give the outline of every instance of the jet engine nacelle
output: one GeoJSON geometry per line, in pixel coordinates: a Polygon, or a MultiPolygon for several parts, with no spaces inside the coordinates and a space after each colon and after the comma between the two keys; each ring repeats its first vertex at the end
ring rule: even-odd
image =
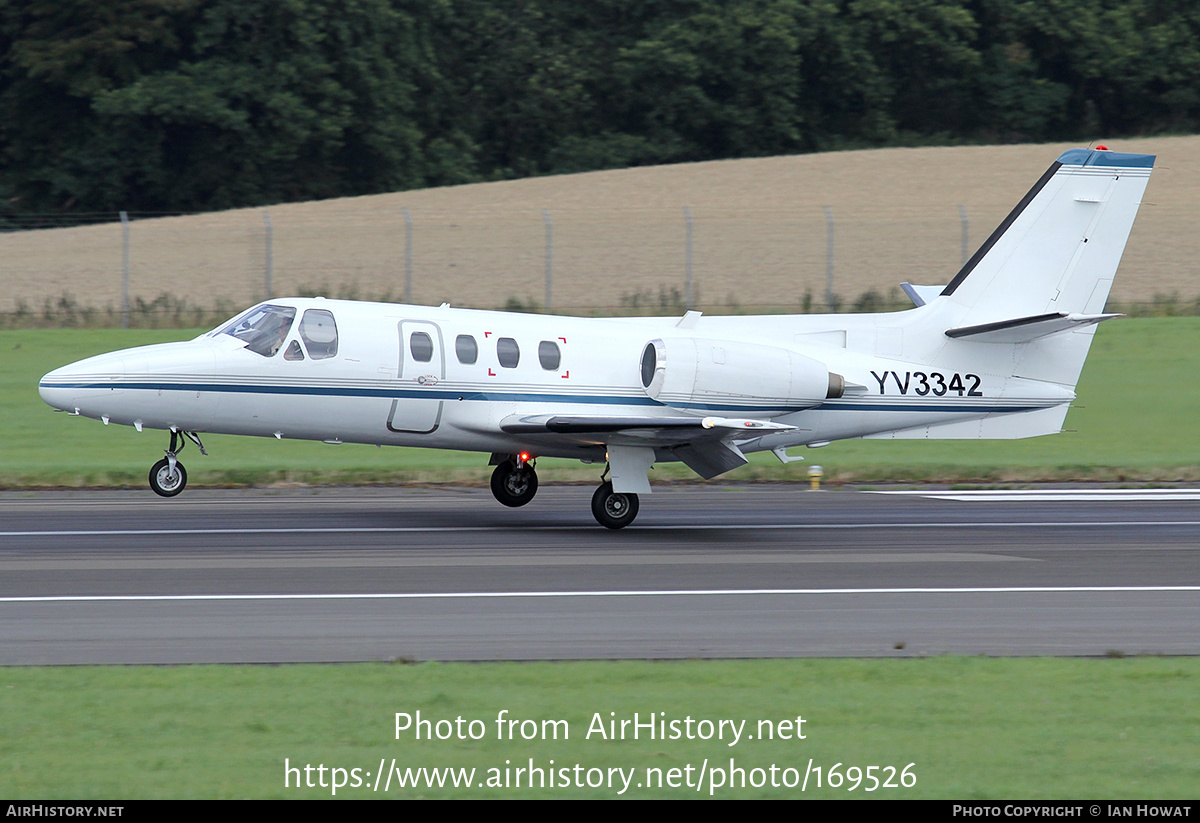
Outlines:
{"type": "Polygon", "coordinates": [[[641,364],[641,379],[648,396],[666,405],[688,408],[713,404],[743,405],[742,412],[752,414],[756,411],[769,415],[818,405],[825,400],[843,396],[845,382],[841,375],[830,372],[824,363],[782,348],[737,342],[688,338],[654,339],[644,347],[641,364]]]}

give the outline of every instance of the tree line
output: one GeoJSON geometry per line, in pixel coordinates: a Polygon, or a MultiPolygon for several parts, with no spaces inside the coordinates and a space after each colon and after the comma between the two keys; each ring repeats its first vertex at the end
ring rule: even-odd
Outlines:
{"type": "Polygon", "coordinates": [[[1188,0],[364,0],[0,0],[0,213],[207,210],[595,169],[888,145],[1059,140],[1200,130],[1200,4],[1188,0]]]}

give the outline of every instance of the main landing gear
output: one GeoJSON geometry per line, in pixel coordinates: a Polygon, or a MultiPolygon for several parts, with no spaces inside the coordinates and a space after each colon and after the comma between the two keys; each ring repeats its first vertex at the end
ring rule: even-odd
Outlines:
{"type": "Polygon", "coordinates": [[[170,433],[170,447],[165,451],[166,457],[153,464],[149,474],[149,486],[157,494],[164,497],[174,497],[183,491],[187,483],[187,473],[183,464],[178,461],[177,456],[189,439],[196,444],[202,454],[208,455],[197,434],[190,432],[182,432],[186,439],[179,439],[179,431],[172,429],[170,433]]]}
{"type": "Polygon", "coordinates": [[[493,473],[491,480],[491,490],[498,502],[509,507],[517,507],[524,506],[532,500],[538,490],[538,480],[531,455],[527,453],[521,453],[499,463],[493,473]]]}
{"type": "MultiPolygon", "coordinates": [[[[511,456],[495,455],[493,459],[499,459],[491,479],[491,490],[497,501],[506,506],[519,507],[528,504],[537,493],[538,481],[534,466],[534,459],[527,451],[511,456]]],[[[593,515],[598,523],[606,528],[615,530],[623,528],[632,523],[638,514],[639,504],[638,494],[614,492],[612,482],[606,480],[609,471],[606,466],[601,483],[592,496],[591,506],[593,515]]]]}
{"type": "Polygon", "coordinates": [[[634,493],[614,493],[612,482],[604,481],[594,492],[591,503],[593,515],[599,524],[609,529],[621,529],[633,522],[639,512],[639,502],[638,495],[634,493]]]}

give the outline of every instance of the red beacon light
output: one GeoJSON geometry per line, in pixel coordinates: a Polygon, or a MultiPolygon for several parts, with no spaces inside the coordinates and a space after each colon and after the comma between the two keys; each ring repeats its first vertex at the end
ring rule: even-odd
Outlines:
{"type": "Polygon", "coordinates": [[[1107,151],[1109,150],[1107,146],[1105,145],[1097,145],[1094,150],[1103,151],[1107,151]]]}

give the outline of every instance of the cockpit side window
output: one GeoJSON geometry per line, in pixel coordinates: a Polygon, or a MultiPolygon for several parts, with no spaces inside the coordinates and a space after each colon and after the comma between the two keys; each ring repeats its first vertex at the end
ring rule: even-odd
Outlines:
{"type": "Polygon", "coordinates": [[[271,357],[275,355],[285,340],[295,318],[296,308],[272,305],[262,305],[241,316],[221,330],[222,334],[227,334],[247,343],[246,349],[265,357],[271,357]]]}
{"type": "Polygon", "coordinates": [[[314,360],[332,358],[337,354],[338,346],[338,334],[334,317],[330,311],[322,309],[310,309],[305,311],[299,328],[300,335],[304,342],[310,357],[314,360]]]}

